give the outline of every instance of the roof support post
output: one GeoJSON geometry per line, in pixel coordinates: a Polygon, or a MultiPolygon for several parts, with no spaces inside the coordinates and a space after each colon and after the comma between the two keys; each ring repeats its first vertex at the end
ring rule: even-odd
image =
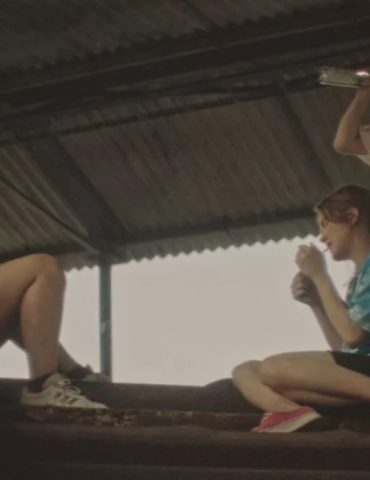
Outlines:
{"type": "Polygon", "coordinates": [[[111,289],[111,264],[110,260],[106,258],[102,258],[99,264],[99,274],[100,314],[100,368],[102,373],[108,376],[110,380],[112,377],[112,330],[111,307],[112,300],[111,289]]]}

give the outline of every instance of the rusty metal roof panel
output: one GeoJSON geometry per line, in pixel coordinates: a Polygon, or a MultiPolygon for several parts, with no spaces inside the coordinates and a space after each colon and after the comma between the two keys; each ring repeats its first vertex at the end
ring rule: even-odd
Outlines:
{"type": "MultiPolygon", "coordinates": [[[[279,150],[271,155],[266,150],[266,140],[257,121],[255,109],[259,109],[262,123],[268,118],[274,123],[274,115],[267,105],[240,104],[222,108],[209,112],[204,111],[123,126],[117,126],[61,137],[61,141],[85,175],[111,207],[129,234],[128,243],[120,249],[125,260],[145,258],[227,247],[307,234],[312,231],[312,224],[307,221],[284,226],[284,234],[281,225],[258,225],[258,216],[269,213],[273,216],[290,209],[293,204],[296,209],[307,204],[301,179],[290,168],[286,180],[275,162],[286,162],[279,150]],[[255,217],[256,227],[227,229],[227,222],[237,222],[250,217],[255,217]],[[199,228],[202,232],[193,234],[186,233],[199,228]],[[294,200],[292,194],[300,195],[301,201],[294,200]]],[[[83,237],[86,233],[70,212],[67,206],[48,186],[43,175],[24,148],[14,146],[1,149],[1,175],[9,183],[17,186],[24,194],[75,230],[83,237]]],[[[11,209],[7,216],[15,219],[15,226],[6,227],[7,232],[14,231],[3,243],[4,250],[21,250],[26,247],[38,249],[50,242],[62,245],[73,240],[57,224],[32,208],[23,208],[22,200],[10,193],[2,195],[4,206],[11,209]],[[23,236],[14,232],[18,222],[23,236]]],[[[284,151],[292,139],[282,141],[284,151]]],[[[274,131],[273,136],[279,137],[279,133],[274,131]]]]}
{"type": "MultiPolygon", "coordinates": [[[[169,108],[181,104],[181,100],[171,97],[112,108],[96,109],[87,114],[59,117],[54,126],[57,130],[76,127],[76,133],[60,134],[59,140],[85,177],[107,203],[127,233],[127,238],[117,246],[121,259],[125,261],[228,247],[306,235],[315,231],[312,220],[299,217],[299,212],[310,209],[315,201],[331,188],[347,182],[359,182],[369,186],[370,180],[366,166],[334,153],[331,144],[337,121],[350,97],[350,92],[327,88],[256,101],[236,103],[215,108],[186,112],[120,125],[119,120],[129,115],[169,108]],[[289,222],[289,212],[297,212],[297,217],[289,222]],[[83,131],[93,123],[95,129],[83,131]]],[[[27,151],[25,147],[3,147],[0,151],[1,176],[12,183],[17,182],[20,189],[83,237],[86,233],[61,197],[55,194],[27,151]]],[[[19,215],[17,202],[4,195],[0,208],[17,209],[4,211],[3,218],[16,218],[1,238],[5,251],[29,247],[38,249],[50,242],[62,245],[74,240],[50,219],[41,219],[26,208],[19,215]]],[[[86,256],[71,260],[73,265],[91,264],[95,261],[86,256]]],[[[203,96],[187,97],[186,102],[202,102],[203,96]]]]}
{"type": "Polygon", "coordinates": [[[307,179],[307,161],[298,140],[283,121],[284,114],[278,100],[268,100],[221,107],[121,126],[102,128],[93,132],[84,132],[62,137],[63,144],[77,161],[84,173],[103,195],[110,197],[111,206],[119,217],[127,218],[127,228],[161,228],[167,225],[177,226],[186,223],[207,223],[217,217],[239,218],[269,212],[282,211],[305,206],[313,194],[319,195],[323,190],[315,170],[310,171],[307,179]],[[116,180],[104,175],[104,171],[111,172],[116,180]]]}
{"type": "MultiPolygon", "coordinates": [[[[18,146],[0,147],[0,216],[1,220],[0,239],[0,247],[2,255],[27,253],[29,251],[37,251],[50,250],[50,245],[54,245],[55,249],[71,249],[74,243],[75,235],[85,238],[86,234],[84,227],[78,223],[63,200],[56,194],[24,148],[18,146]]],[[[76,246],[76,250],[80,249],[76,246]]]]}
{"type": "Polygon", "coordinates": [[[129,244],[119,249],[123,259],[127,262],[132,260],[139,261],[143,259],[151,259],[156,257],[177,256],[181,254],[189,254],[193,252],[214,251],[220,248],[225,249],[232,247],[239,247],[242,245],[253,245],[257,243],[265,244],[270,241],[277,242],[283,238],[289,240],[298,237],[304,238],[308,235],[315,233],[316,229],[313,221],[303,219],[295,222],[281,222],[275,225],[261,225],[251,228],[231,229],[227,231],[211,232],[206,234],[159,240],[155,240],[139,243],[129,244]],[[284,229],[284,236],[280,235],[284,229]]]}
{"type": "MultiPolygon", "coordinates": [[[[68,208],[64,200],[59,196],[48,182],[44,174],[33,160],[31,155],[26,148],[20,145],[14,145],[0,148],[0,156],[1,174],[0,181],[5,181],[8,186],[13,187],[25,197],[33,200],[35,208],[47,209],[55,218],[65,219],[70,227],[78,232],[82,235],[86,235],[86,231],[81,223],[77,221],[68,208]]],[[[23,201],[19,194],[20,202],[23,201]]]]}
{"type": "Polygon", "coordinates": [[[90,0],[82,2],[81,0],[44,0],[38,3],[31,0],[14,0],[10,2],[1,2],[0,7],[0,39],[2,47],[0,54],[0,71],[19,69],[37,68],[77,59],[93,54],[113,51],[121,47],[125,48],[155,40],[175,38],[184,35],[250,20],[256,21],[263,17],[273,17],[280,13],[291,13],[304,9],[340,3],[338,0],[261,0],[257,2],[253,0],[167,0],[125,0],[119,2],[115,0],[90,0]]]}
{"type": "Polygon", "coordinates": [[[229,1],[225,0],[216,2],[207,0],[188,0],[188,3],[200,12],[207,16],[212,22],[218,25],[224,25],[229,22],[237,24],[247,20],[257,21],[265,17],[274,17],[279,14],[284,13],[292,13],[297,11],[304,10],[314,7],[319,7],[337,3],[340,3],[340,0],[304,0],[300,1],[294,0],[262,0],[258,1],[252,0],[237,0],[229,1]]]}
{"type": "Polygon", "coordinates": [[[50,245],[53,245],[55,249],[69,249],[73,243],[70,236],[58,227],[48,217],[43,215],[35,209],[26,205],[11,193],[8,188],[1,186],[0,189],[1,194],[0,209],[1,224],[0,233],[0,246],[2,258],[11,257],[37,251],[41,252],[46,251],[50,251],[50,245]]]}
{"type": "MultiPolygon", "coordinates": [[[[102,127],[92,132],[83,132],[64,136],[62,141],[86,176],[105,199],[129,232],[128,243],[122,251],[126,260],[192,251],[274,240],[313,233],[314,227],[312,221],[306,220],[266,225],[258,224],[259,216],[284,216],[284,212],[309,208],[328,190],[344,183],[359,182],[369,186],[370,181],[366,166],[334,153],[331,144],[337,120],[349,99],[349,93],[342,90],[321,89],[292,95],[285,99],[278,98],[242,103],[139,122],[121,126],[102,127]],[[281,102],[288,102],[288,107],[312,151],[308,153],[296,131],[287,120],[287,112],[281,102]],[[254,217],[254,228],[237,228],[231,233],[224,224],[246,220],[254,217]],[[209,230],[208,234],[181,235],[185,231],[195,231],[199,226],[209,230]],[[327,104],[325,112],[320,108],[327,104]],[[130,236],[136,240],[130,243],[130,236]]],[[[124,106],[116,112],[110,111],[110,118],[125,116],[124,106]]],[[[154,105],[139,104],[138,109],[150,109],[154,105]]],[[[105,119],[107,115],[95,113],[94,118],[105,119]]],[[[170,105],[172,100],[167,97],[162,104],[170,105]]],[[[80,117],[85,126],[89,119],[80,117]]]]}
{"type": "MultiPolygon", "coordinates": [[[[5,253],[42,249],[46,246],[68,246],[72,253],[86,240],[98,242],[104,253],[109,245],[115,250],[115,261],[147,258],[263,242],[313,233],[314,226],[310,214],[313,203],[331,188],[347,182],[361,182],[370,187],[368,171],[365,166],[334,153],[331,144],[336,124],[350,97],[350,92],[338,89],[301,90],[316,87],[317,70],[325,56],[311,57],[301,64],[299,50],[291,53],[288,70],[273,71],[253,57],[258,73],[249,75],[237,61],[226,70],[204,70],[193,76],[192,64],[180,79],[176,69],[163,78],[145,79],[146,68],[130,86],[108,81],[105,92],[89,90],[90,83],[98,82],[99,76],[86,79],[87,96],[63,102],[69,83],[64,84],[66,68],[44,69],[46,65],[76,59],[74,73],[78,78],[88,62],[77,62],[88,57],[93,68],[100,63],[96,54],[139,45],[148,53],[156,40],[164,40],[154,58],[166,58],[167,42],[170,49],[183,44],[170,41],[185,34],[201,48],[204,39],[222,27],[228,32],[245,19],[256,23],[263,18],[342,2],[334,0],[272,0],[250,1],[162,0],[114,1],[46,0],[42,3],[16,0],[0,6],[4,19],[0,27],[0,40],[4,46],[0,54],[0,70],[43,68],[43,75],[25,74],[15,86],[16,93],[3,102],[0,156],[0,185],[4,193],[0,200],[4,229],[0,237],[5,253]],[[87,197],[74,185],[73,195],[69,190],[73,172],[77,171],[87,197]],[[50,163],[61,170],[62,192],[52,185],[55,176],[50,163]],[[288,94],[283,89],[297,81],[301,92],[288,94]],[[54,90],[56,70],[60,73],[61,88],[54,90]],[[35,205],[25,205],[14,186],[35,205]],[[70,166],[69,177],[64,174],[65,161],[70,166]],[[47,96],[38,96],[40,90],[47,91],[47,96]],[[38,82],[46,81],[45,90],[38,82]]],[[[90,264],[96,260],[89,254],[69,257],[74,266],[90,264]]],[[[365,58],[343,50],[340,62],[365,63],[365,58]]],[[[322,51],[333,53],[337,46],[320,43],[322,51]]],[[[271,23],[278,27],[280,17],[271,23]]],[[[352,27],[358,26],[355,16],[352,27]]]]}
{"type": "Polygon", "coordinates": [[[338,155],[333,152],[332,144],[339,119],[351,101],[352,96],[352,92],[346,89],[330,88],[318,89],[297,94],[291,95],[291,101],[292,107],[300,121],[304,130],[320,161],[323,169],[331,179],[333,188],[344,183],[359,183],[369,187],[370,177],[368,167],[359,160],[355,160],[352,156],[338,155]]]}
{"type": "MultiPolygon", "coordinates": [[[[284,131],[279,103],[263,102],[237,104],[208,111],[197,112],[140,122],[130,125],[101,128],[96,131],[73,134],[62,137],[61,141],[88,179],[106,200],[129,234],[128,244],[124,249],[126,259],[169,254],[175,255],[181,252],[217,248],[282,238],[282,227],[258,225],[258,216],[269,214],[273,216],[294,209],[312,206],[312,196],[319,197],[324,190],[318,181],[316,172],[307,171],[307,163],[302,162],[302,151],[292,132],[284,131]],[[254,228],[222,232],[222,223],[237,222],[251,217],[256,219],[254,228]],[[215,224],[220,231],[201,235],[182,235],[182,232],[202,226],[211,230],[215,224]],[[178,237],[166,240],[166,235],[178,237]],[[130,243],[130,236],[136,240],[130,243]]],[[[284,225],[284,238],[313,233],[310,221],[295,222],[294,226],[284,225]]]]}

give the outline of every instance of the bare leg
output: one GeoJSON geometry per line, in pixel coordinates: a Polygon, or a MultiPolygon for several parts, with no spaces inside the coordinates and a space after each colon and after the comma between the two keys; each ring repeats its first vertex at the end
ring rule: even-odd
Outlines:
{"type": "MultiPolygon", "coordinates": [[[[305,381],[307,372],[300,370],[293,357],[289,358],[295,365],[294,369],[298,369],[297,375],[300,381],[294,385],[285,380],[286,368],[292,368],[281,361],[285,359],[285,355],[311,355],[311,352],[307,354],[283,354],[278,356],[270,357],[263,362],[255,361],[246,362],[234,368],[232,376],[234,383],[241,393],[249,402],[265,411],[290,411],[299,407],[302,403],[306,404],[326,406],[343,406],[358,403],[361,399],[351,391],[351,386],[347,389],[343,387],[332,392],[329,388],[322,388],[321,392],[317,390],[310,390],[309,385],[305,381]],[[279,356],[279,363],[275,358],[279,356]],[[340,392],[337,390],[346,390],[340,392]]],[[[324,361],[316,360],[319,364],[317,368],[323,371],[326,364],[345,371],[345,376],[355,374],[354,382],[358,381],[358,374],[366,384],[370,381],[367,377],[337,366],[331,356],[325,352],[312,352],[315,355],[324,355],[324,361]]],[[[317,374],[316,370],[313,374],[317,374]]]]}
{"type": "Polygon", "coordinates": [[[65,374],[69,372],[75,368],[80,366],[80,364],[76,361],[74,359],[65,349],[61,344],[59,344],[58,355],[57,359],[58,371],[65,374]]]}
{"type": "Polygon", "coordinates": [[[290,399],[301,404],[307,404],[311,406],[317,406],[340,407],[346,406],[358,404],[360,400],[348,398],[344,398],[322,394],[314,392],[300,391],[287,391],[283,394],[290,399]]]}
{"type": "MultiPolygon", "coordinates": [[[[67,373],[80,366],[80,364],[67,352],[63,346],[59,342],[58,347],[57,362],[57,366],[58,372],[63,373],[67,373]]],[[[19,328],[12,336],[11,340],[18,346],[23,349],[24,349],[23,341],[21,335],[19,328]]]]}
{"type": "Polygon", "coordinates": [[[370,402],[370,378],[364,375],[339,366],[335,362],[331,354],[327,352],[299,352],[297,353],[289,353],[277,355],[270,357],[261,362],[259,369],[260,378],[263,384],[268,386],[275,391],[282,392],[303,391],[342,399],[363,401],[370,402]]]}
{"type": "Polygon", "coordinates": [[[33,378],[55,372],[57,367],[58,343],[65,283],[63,271],[59,267],[55,259],[47,255],[31,255],[0,265],[0,344],[12,336],[19,325],[14,324],[14,318],[19,315],[21,333],[25,349],[27,351],[31,376],[33,378]]]}
{"type": "Polygon", "coordinates": [[[232,374],[234,384],[246,399],[255,406],[265,411],[290,411],[300,407],[298,404],[288,398],[281,395],[268,386],[262,383],[259,372],[261,362],[257,361],[248,361],[234,368],[232,374]]]}

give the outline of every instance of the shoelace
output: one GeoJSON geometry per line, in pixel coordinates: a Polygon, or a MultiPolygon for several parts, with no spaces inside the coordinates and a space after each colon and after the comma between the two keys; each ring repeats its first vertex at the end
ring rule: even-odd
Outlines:
{"type": "Polygon", "coordinates": [[[80,389],[71,385],[71,381],[65,378],[58,381],[55,385],[58,389],[56,392],[56,396],[57,400],[63,401],[67,403],[74,403],[84,397],[80,389]]]}

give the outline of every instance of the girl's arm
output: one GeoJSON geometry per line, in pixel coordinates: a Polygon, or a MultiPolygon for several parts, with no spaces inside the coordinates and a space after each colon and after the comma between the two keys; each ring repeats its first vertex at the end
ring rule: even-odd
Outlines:
{"type": "Polygon", "coordinates": [[[311,279],[299,272],[295,276],[291,284],[291,292],[294,299],[299,302],[308,305],[311,309],[318,322],[326,340],[331,348],[331,349],[336,350],[340,349],[342,342],[340,337],[330,321],[326,313],[317,290],[311,279]]]}
{"type": "Polygon", "coordinates": [[[339,334],[330,321],[328,316],[322,304],[318,303],[311,306],[312,311],[317,320],[327,342],[332,350],[340,350],[343,342],[339,334]]]}
{"type": "Polygon", "coordinates": [[[357,325],[355,325],[349,317],[347,305],[343,301],[339,295],[329,275],[325,272],[324,272],[312,278],[320,297],[323,307],[330,322],[344,343],[350,347],[355,347],[361,344],[367,337],[367,332],[357,325]]]}
{"type": "Polygon", "coordinates": [[[366,86],[358,89],[353,100],[340,120],[334,140],[333,147],[337,152],[345,154],[362,155],[370,154],[367,150],[361,138],[360,133],[361,122],[370,102],[370,86],[366,86]]]}

